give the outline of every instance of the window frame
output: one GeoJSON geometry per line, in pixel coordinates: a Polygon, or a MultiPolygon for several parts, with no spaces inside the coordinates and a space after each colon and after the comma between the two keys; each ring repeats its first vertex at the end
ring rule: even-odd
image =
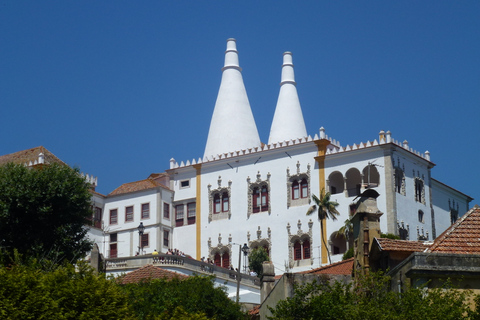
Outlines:
{"type": "Polygon", "coordinates": [[[170,230],[164,229],[163,232],[163,247],[169,248],[169,236],[170,230]]]}
{"type": "Polygon", "coordinates": [[[150,203],[142,203],[141,206],[141,219],[149,219],[150,217],[150,203]],[[144,206],[147,206],[147,208],[145,211],[144,206]]]}
{"type": "Polygon", "coordinates": [[[148,248],[149,246],[149,233],[143,233],[141,236],[141,241],[140,239],[141,243],[140,244],[141,248],[148,248]]]}
{"type": "Polygon", "coordinates": [[[296,200],[300,198],[300,185],[298,181],[299,180],[294,180],[292,184],[292,200],[296,200]]]}
{"type": "Polygon", "coordinates": [[[195,224],[196,220],[196,202],[190,202],[188,203],[187,204],[187,223],[188,225],[195,224]],[[192,212],[191,208],[193,204],[193,210],[192,212]],[[193,215],[192,213],[193,211],[193,215]]]}
{"type": "Polygon", "coordinates": [[[109,212],[109,225],[118,224],[118,208],[114,208],[116,209],[110,209],[109,212]]]}
{"type": "Polygon", "coordinates": [[[175,222],[176,227],[179,227],[184,225],[184,204],[177,204],[175,207],[175,222]],[[181,214],[181,217],[178,216],[181,214]],[[178,209],[181,208],[181,210],[178,209]]]}
{"type": "Polygon", "coordinates": [[[163,209],[163,218],[168,219],[170,219],[170,204],[166,202],[164,202],[163,209]]]}
{"type": "Polygon", "coordinates": [[[125,209],[125,222],[134,222],[134,207],[133,205],[131,206],[126,206],[125,209]],[[131,212],[128,212],[129,209],[131,209],[131,212]]]}
{"type": "Polygon", "coordinates": [[[229,212],[230,210],[230,198],[228,192],[223,192],[221,198],[221,208],[222,212],[229,212]],[[226,204],[226,209],[225,207],[226,204]]]}

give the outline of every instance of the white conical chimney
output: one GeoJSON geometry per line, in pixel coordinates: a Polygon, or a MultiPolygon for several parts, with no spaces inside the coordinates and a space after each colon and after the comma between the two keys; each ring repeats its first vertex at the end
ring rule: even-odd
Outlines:
{"type": "Polygon", "coordinates": [[[268,144],[284,141],[288,141],[292,139],[302,138],[307,136],[306,128],[296,88],[292,56],[292,52],[285,52],[283,56],[282,77],[281,75],[280,91],[271,128],[268,144]]]}
{"type": "Polygon", "coordinates": [[[261,143],[253,115],[250,106],[239,65],[235,39],[231,38],[227,40],[227,48],[225,58],[225,64],[222,70],[222,77],[215,107],[211,121],[208,137],[204,153],[204,157],[209,157],[224,153],[255,147],[260,147],[261,143]]]}

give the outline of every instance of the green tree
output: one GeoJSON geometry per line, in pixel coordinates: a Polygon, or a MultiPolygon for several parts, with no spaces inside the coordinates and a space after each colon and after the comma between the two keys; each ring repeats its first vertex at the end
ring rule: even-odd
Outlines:
{"type": "Polygon", "coordinates": [[[27,265],[14,263],[7,267],[0,267],[0,319],[78,319],[82,320],[99,319],[132,319],[128,300],[126,295],[115,281],[107,279],[102,275],[96,275],[91,268],[80,262],[76,267],[66,263],[60,266],[56,265],[50,270],[44,270],[43,265],[34,262],[27,265]]]}
{"type": "Polygon", "coordinates": [[[366,319],[393,320],[468,319],[476,319],[477,311],[470,311],[469,307],[466,302],[474,296],[471,291],[463,291],[452,288],[446,282],[444,287],[431,289],[406,287],[401,294],[390,290],[390,278],[380,273],[372,273],[355,280],[355,287],[350,284],[339,282],[333,282],[323,279],[295,287],[294,296],[280,301],[275,308],[270,308],[272,315],[269,319],[343,319],[362,320],[366,319]]]}
{"type": "Polygon", "coordinates": [[[214,286],[213,277],[192,276],[186,279],[174,278],[170,280],[164,279],[150,279],[139,283],[127,284],[122,286],[132,304],[135,316],[139,319],[175,319],[178,314],[186,313],[189,316],[185,319],[203,319],[202,317],[219,320],[224,319],[232,320],[241,319],[245,316],[240,310],[241,307],[228,298],[224,288],[214,286]]]}
{"type": "Polygon", "coordinates": [[[318,215],[318,219],[320,222],[321,234],[321,238],[327,252],[330,264],[331,264],[330,252],[327,245],[325,240],[324,229],[323,225],[325,220],[329,218],[335,221],[340,213],[339,213],[336,208],[339,204],[337,202],[330,200],[331,195],[329,192],[325,192],[325,189],[321,189],[320,198],[313,194],[312,195],[312,199],[314,200],[315,204],[309,208],[306,215],[310,215],[317,211],[318,215]]]}
{"type": "Polygon", "coordinates": [[[268,254],[265,248],[261,247],[260,247],[253,249],[250,253],[248,258],[249,260],[249,265],[248,265],[251,271],[252,270],[257,273],[258,277],[262,277],[263,273],[263,269],[262,264],[266,261],[270,261],[269,258],[268,254]]]}
{"type": "Polygon", "coordinates": [[[73,262],[82,257],[91,249],[91,244],[85,237],[87,231],[85,225],[92,216],[89,187],[88,183],[80,175],[78,169],[73,169],[65,165],[53,164],[35,168],[29,168],[22,165],[9,164],[0,167],[0,249],[12,257],[15,249],[24,256],[45,257],[55,261],[65,260],[73,262]]]}

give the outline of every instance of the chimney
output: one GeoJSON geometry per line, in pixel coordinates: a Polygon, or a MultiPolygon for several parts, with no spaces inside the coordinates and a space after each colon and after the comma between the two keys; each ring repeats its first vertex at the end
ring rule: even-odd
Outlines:
{"type": "Polygon", "coordinates": [[[352,219],[354,238],[354,275],[361,274],[367,274],[370,268],[369,259],[369,253],[374,238],[378,238],[381,234],[380,225],[380,218],[383,213],[378,209],[377,204],[378,192],[372,189],[368,189],[359,196],[360,198],[356,204],[356,211],[352,219]]]}
{"type": "Polygon", "coordinates": [[[267,261],[262,263],[263,273],[261,287],[261,303],[263,303],[273,289],[275,285],[275,275],[274,266],[272,262],[267,261]]]}

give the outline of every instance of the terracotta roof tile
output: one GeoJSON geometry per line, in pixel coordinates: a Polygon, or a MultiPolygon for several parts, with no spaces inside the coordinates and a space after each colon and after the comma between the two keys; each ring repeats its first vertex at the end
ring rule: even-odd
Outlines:
{"type": "Polygon", "coordinates": [[[44,163],[47,164],[54,163],[65,164],[65,163],[49,151],[43,146],[32,148],[1,156],[0,157],[0,165],[3,165],[12,162],[17,164],[21,164],[38,161],[39,156],[40,152],[44,154],[44,163]]]}
{"type": "Polygon", "coordinates": [[[480,254],[480,207],[476,205],[464,215],[460,219],[441,234],[434,242],[427,252],[455,253],[460,254],[480,254]]]}
{"type": "Polygon", "coordinates": [[[426,250],[431,244],[419,241],[398,240],[394,239],[382,238],[375,238],[381,250],[386,251],[392,251],[417,252],[422,252],[426,250]]]}
{"type": "Polygon", "coordinates": [[[151,189],[158,187],[162,187],[166,189],[170,189],[169,188],[162,184],[152,179],[148,178],[148,179],[132,182],[123,184],[107,195],[111,196],[140,191],[151,189]]]}
{"type": "Polygon", "coordinates": [[[184,279],[188,278],[188,276],[178,273],[166,270],[156,266],[151,265],[147,265],[134,271],[128,273],[120,278],[119,279],[120,284],[137,283],[143,280],[152,279],[165,279],[170,280],[174,278],[184,279]]]}
{"type": "Polygon", "coordinates": [[[260,307],[262,306],[258,305],[252,308],[252,309],[248,311],[248,314],[252,316],[257,315],[259,315],[260,307]]]}
{"type": "Polygon", "coordinates": [[[350,259],[345,260],[325,266],[315,269],[302,272],[299,273],[303,274],[320,274],[343,275],[350,275],[352,274],[354,258],[350,258],[350,259]]]}

